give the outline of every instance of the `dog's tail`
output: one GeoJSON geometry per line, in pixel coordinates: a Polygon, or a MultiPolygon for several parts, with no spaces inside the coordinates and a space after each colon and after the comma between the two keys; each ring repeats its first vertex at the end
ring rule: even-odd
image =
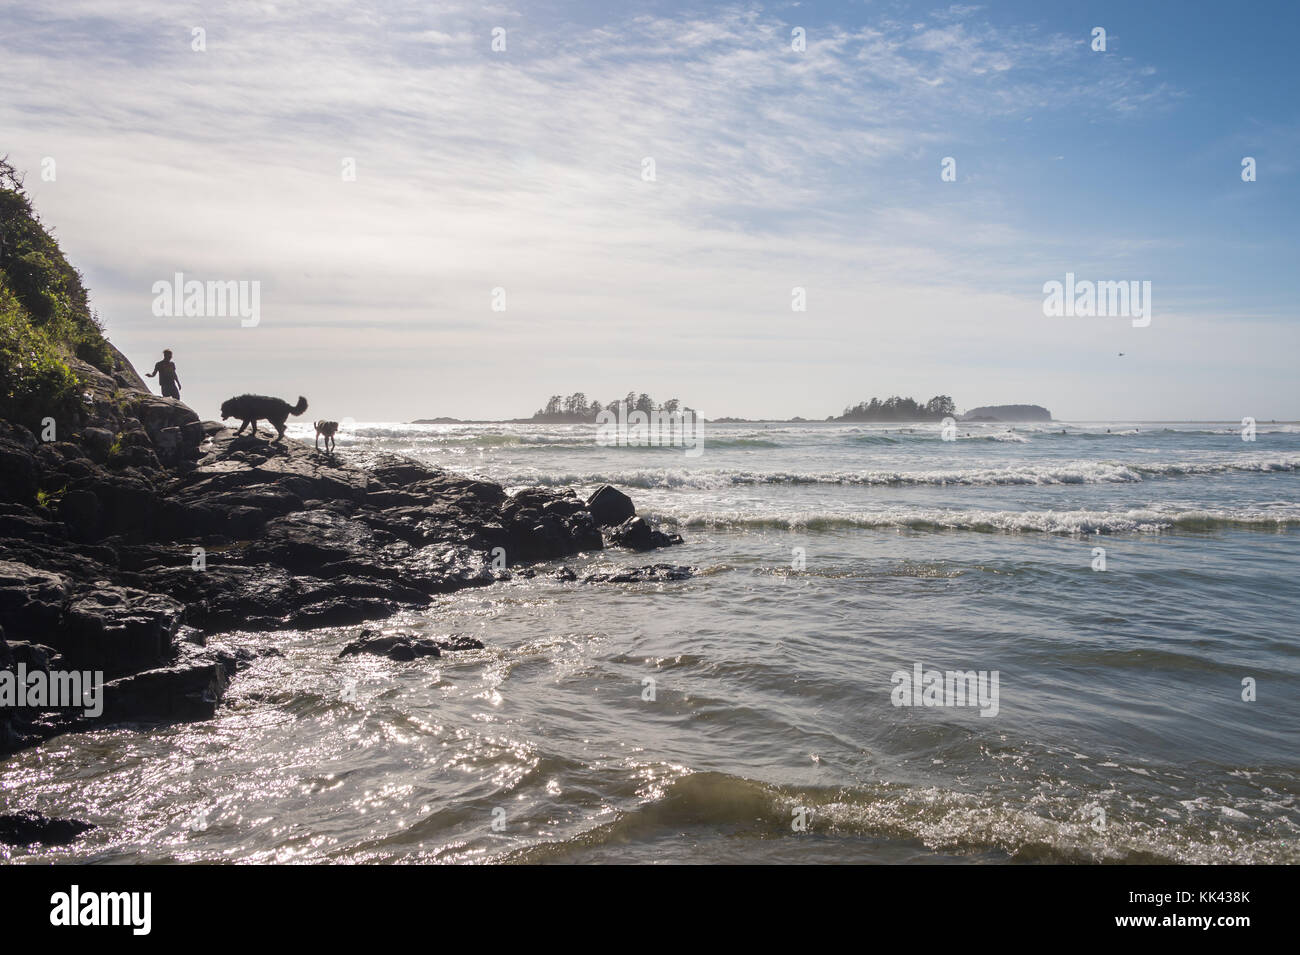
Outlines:
{"type": "Polygon", "coordinates": [[[290,413],[296,416],[303,414],[307,409],[308,403],[304,396],[299,396],[297,404],[290,409],[290,413]]]}

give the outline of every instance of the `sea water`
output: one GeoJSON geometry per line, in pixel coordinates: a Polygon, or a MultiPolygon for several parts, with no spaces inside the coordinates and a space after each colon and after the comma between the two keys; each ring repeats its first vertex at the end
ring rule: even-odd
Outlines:
{"type": "Polygon", "coordinates": [[[33,809],[98,825],[71,846],[41,850],[0,847],[10,861],[689,862],[1299,862],[1300,806],[1300,426],[1260,422],[1250,442],[1235,423],[961,424],[950,442],[937,425],[705,424],[702,450],[600,446],[591,426],[361,424],[338,435],[339,457],[382,448],[510,486],[623,487],[642,514],[683,534],[684,545],[651,553],[599,552],[539,566],[539,576],[451,594],[377,625],[481,639],[484,649],[406,663],[337,655],[360,628],[214,635],[215,640],[281,648],[236,676],[217,719],[162,728],[120,727],[61,737],[0,761],[0,812],[33,809]],[[946,693],[900,706],[899,674],[983,674],[997,707],[958,705],[946,693]],[[548,575],[563,563],[582,573],[665,561],[697,568],[686,582],[584,585],[548,575]]]}

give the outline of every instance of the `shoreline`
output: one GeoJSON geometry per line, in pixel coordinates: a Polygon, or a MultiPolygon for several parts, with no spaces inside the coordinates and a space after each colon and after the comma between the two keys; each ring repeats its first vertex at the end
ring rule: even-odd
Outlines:
{"type": "MultiPolygon", "coordinates": [[[[435,595],[531,575],[534,563],[612,547],[646,551],[682,542],[646,523],[626,494],[606,485],[584,500],[569,488],[529,487],[509,496],[503,487],[387,453],[348,452],[329,456],[294,438],[271,441],[266,433],[238,436],[218,422],[204,422],[183,403],[149,394],[128,364],[114,377],[87,366],[77,368],[89,383],[89,412],[60,440],[43,442],[22,425],[0,422],[0,668],[50,675],[71,671],[103,673],[102,713],[88,718],[79,706],[55,710],[6,707],[0,714],[0,757],[62,733],[128,720],[161,723],[211,718],[231,678],[255,657],[276,650],[209,641],[211,635],[236,630],[279,630],[358,625],[429,605],[435,595]]],[[[358,652],[397,653],[461,649],[454,640],[429,647],[362,646],[358,652]]],[[[623,571],[634,579],[690,574],[690,569],[660,565],[623,571]]],[[[592,575],[590,583],[621,582],[625,575],[592,575]]]]}

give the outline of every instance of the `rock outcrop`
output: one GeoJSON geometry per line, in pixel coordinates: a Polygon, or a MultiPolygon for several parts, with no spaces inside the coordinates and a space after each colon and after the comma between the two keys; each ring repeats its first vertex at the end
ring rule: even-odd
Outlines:
{"type": "Polygon", "coordinates": [[[443,640],[433,640],[406,632],[383,632],[367,627],[359,636],[357,640],[347,644],[339,654],[340,658],[365,654],[384,656],[392,660],[405,662],[428,656],[440,657],[443,651],[459,651],[483,648],[483,643],[472,638],[454,634],[443,640]]]}
{"type": "MultiPolygon", "coordinates": [[[[159,721],[210,717],[241,660],[231,651],[202,646],[206,633],[354,625],[429,604],[436,595],[508,579],[529,564],[611,547],[647,550],[681,541],[649,526],[622,492],[605,485],[585,500],[569,489],[527,488],[512,495],[497,485],[388,454],[325,455],[300,442],[242,435],[200,418],[182,403],[147,394],[125,361],[117,375],[79,368],[88,384],[84,419],[45,442],[22,426],[0,420],[0,669],[57,667],[104,673],[103,713],[90,718],[81,709],[46,712],[0,708],[0,753],[104,720],[159,721]]],[[[364,634],[343,653],[378,653],[401,660],[466,648],[464,640],[424,641],[410,635],[364,634]]],[[[690,571],[659,567],[593,578],[598,582],[680,579],[690,571]]]]}
{"type": "Polygon", "coordinates": [[[0,815],[0,843],[22,846],[39,844],[44,845],[62,845],[72,842],[84,832],[95,829],[94,825],[76,820],[51,818],[32,811],[24,811],[19,813],[0,815]]]}

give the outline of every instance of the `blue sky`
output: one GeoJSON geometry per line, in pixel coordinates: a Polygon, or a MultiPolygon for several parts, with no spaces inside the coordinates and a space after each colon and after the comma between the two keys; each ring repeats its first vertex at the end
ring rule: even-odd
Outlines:
{"type": "Polygon", "coordinates": [[[952,394],[959,406],[1034,401],[1069,419],[1297,418],[1297,154],[1296,4],[1275,2],[1241,9],[1198,3],[519,4],[320,3],[307,10],[254,3],[207,4],[67,1],[50,10],[0,2],[0,150],[25,169],[38,207],[84,275],[111,337],[141,367],[173,347],[190,402],[205,416],[237,391],[307,395],[320,415],[363,420],[526,415],[553,393],[579,390],[603,399],[634,389],[681,399],[707,415],[824,416],[870,396],[952,394]],[[1085,279],[1151,281],[1153,321],[1142,329],[1119,317],[1044,317],[1042,285],[1070,271],[1085,279]],[[154,317],[152,284],[179,271],[194,279],[261,282],[261,322],[253,329],[225,317],[154,317]],[[1257,159],[1257,182],[1241,182],[1242,157],[1257,159]],[[791,312],[792,287],[807,289],[807,312],[791,312]],[[956,182],[940,181],[942,158],[956,159],[956,182]],[[342,158],[356,159],[357,181],[342,181],[342,158]],[[1096,26],[1106,29],[1106,52],[1089,48],[1096,26]],[[192,28],[206,30],[206,52],[191,49],[192,28]],[[791,50],[793,28],[806,30],[806,51],[791,50]],[[490,308],[495,287],[506,289],[506,311],[490,308]],[[506,51],[491,50],[495,27],[506,30],[506,51]],[[39,175],[46,156],[57,164],[53,182],[39,175]],[[655,159],[655,181],[641,178],[644,158],[655,159]]]}

